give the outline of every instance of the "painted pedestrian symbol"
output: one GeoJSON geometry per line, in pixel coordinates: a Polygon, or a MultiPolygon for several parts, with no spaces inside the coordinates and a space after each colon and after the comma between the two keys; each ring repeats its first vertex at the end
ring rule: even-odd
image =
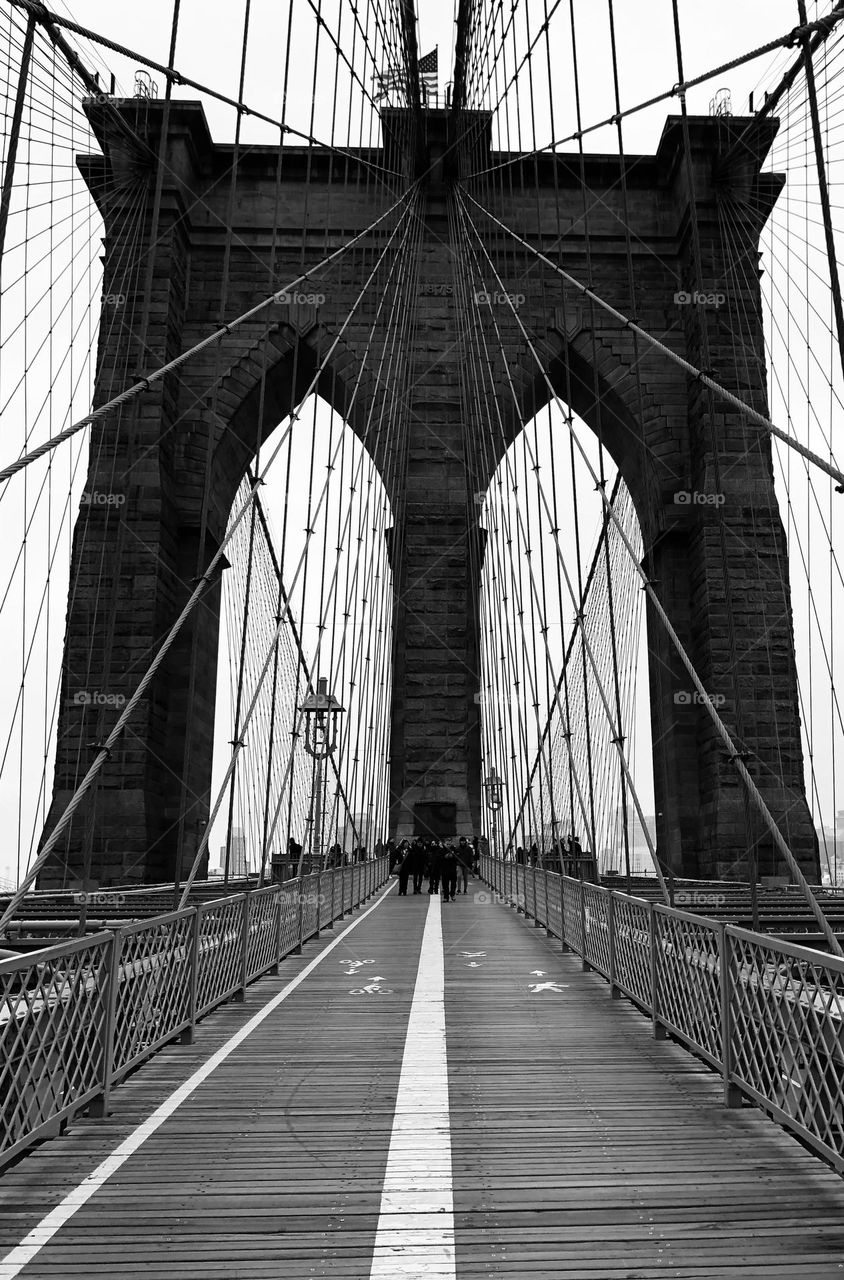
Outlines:
{"type": "Polygon", "coordinates": [[[535,994],[547,990],[555,992],[561,992],[568,987],[569,984],[562,984],[552,981],[529,984],[531,993],[535,994]]]}
{"type": "Polygon", "coordinates": [[[350,990],[350,994],[356,995],[369,994],[391,994],[393,990],[378,985],[385,980],[382,976],[374,976],[370,982],[361,988],[350,990]]]}
{"type": "Polygon", "coordinates": [[[545,971],[535,970],[537,971],[531,971],[531,974],[536,976],[543,977],[545,976],[545,971]]]}
{"type": "Polygon", "coordinates": [[[466,967],[477,968],[482,966],[478,962],[474,961],[470,961],[466,967]]]}
{"type": "Polygon", "coordinates": [[[355,976],[357,969],[365,965],[374,965],[374,959],[367,959],[354,961],[350,960],[340,960],[339,963],[346,966],[345,976],[355,976]]]}

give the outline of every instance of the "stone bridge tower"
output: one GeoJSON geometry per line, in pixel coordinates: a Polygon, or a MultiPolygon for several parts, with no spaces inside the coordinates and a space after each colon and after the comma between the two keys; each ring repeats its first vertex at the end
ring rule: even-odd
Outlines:
{"type": "MultiPolygon", "coordinates": [[[[542,352],[555,389],[602,438],[630,488],[642,527],[647,569],[707,688],[723,697],[722,710],[769,805],[810,878],[818,877],[816,841],[805,801],[784,532],[778,515],[769,442],[664,357],[634,351],[631,335],[513,248],[504,284],[527,297],[520,316],[542,352]],[[676,502],[677,492],[712,495],[717,481],[720,505],[676,502]]],[[[73,696],[82,670],[97,688],[128,695],[189,595],[201,540],[210,560],[222,537],[237,487],[259,439],[273,430],[308,384],[362,282],[345,279],[314,314],[270,313],[270,368],[263,396],[257,347],[267,331],[266,315],[186,364],[181,374],[153,387],[92,439],[88,489],[112,489],[115,475],[124,477],[121,507],[81,513],[68,616],[59,746],[48,832],[67,801],[92,726],[73,696]],[[108,600],[95,597],[93,584],[103,565],[112,578],[108,600]],[[217,418],[208,413],[207,388],[215,383],[217,418]],[[203,492],[208,450],[212,452],[210,490],[203,492]]],[[[484,474],[471,474],[465,454],[449,211],[460,151],[447,113],[429,112],[417,154],[403,162],[422,176],[425,206],[407,469],[402,494],[388,495],[405,522],[401,563],[393,563],[396,631],[391,756],[393,835],[424,828],[479,831],[481,804],[477,606],[472,586],[483,553],[472,495],[487,486],[501,451],[484,474]]],[[[691,288],[722,293],[735,264],[725,260],[716,226],[723,201],[742,209],[740,250],[755,268],[759,234],[782,184],[760,170],[777,125],[767,121],[739,163],[724,164],[743,121],[693,119],[692,164],[705,279],[695,280],[687,171],[678,121],[669,119],[655,155],[626,158],[627,237],[617,156],[586,156],[585,185],[596,194],[586,239],[579,158],[543,155],[510,165],[507,185],[488,198],[496,217],[585,281],[603,298],[630,315],[627,254],[632,244],[638,322],[697,365],[705,327],[715,377],[760,409],[766,406],[761,310],[756,270],[716,308],[681,306],[674,295],[691,288]]],[[[176,645],[104,775],[97,802],[93,864],[103,882],[166,879],[192,862],[198,823],[208,818],[218,639],[214,590],[176,645]],[[179,823],[183,779],[196,821],[179,823]]],[[[199,103],[172,103],[153,276],[126,304],[136,327],[142,311],[150,369],[198,342],[217,320],[232,149],[212,141],[199,103]]],[[[742,789],[701,708],[682,700],[689,680],[653,617],[647,621],[660,854],[676,873],[705,877],[745,873],[748,834],[742,789]]],[[[366,180],[367,151],[346,161],[346,184],[332,187],[337,157],[331,152],[286,147],[280,205],[275,207],[277,148],[251,146],[240,158],[228,287],[229,318],[266,296],[273,220],[279,218],[277,279],[293,279],[300,271],[303,226],[310,263],[369,225],[385,208],[384,194],[366,180]]],[[[130,129],[114,129],[113,112],[88,104],[104,155],[79,160],[106,222],[105,293],[129,243],[128,211],[106,195],[120,177],[128,189],[154,185],[163,103],[116,105],[130,129]]],[[[319,390],[348,420],[380,463],[377,443],[367,439],[360,402],[346,415],[349,387],[365,338],[359,324],[319,390]]],[[[551,394],[515,331],[507,365],[523,405],[538,413],[551,394]]],[[[125,367],[126,326],[102,326],[96,402],[116,394],[115,371],[125,367]]],[[[42,886],[82,866],[83,829],[75,825],[42,886]]],[[[521,427],[501,371],[501,412],[513,440],[521,427]]],[[[149,218],[133,231],[135,251],[145,261],[152,229],[149,218]]]]}

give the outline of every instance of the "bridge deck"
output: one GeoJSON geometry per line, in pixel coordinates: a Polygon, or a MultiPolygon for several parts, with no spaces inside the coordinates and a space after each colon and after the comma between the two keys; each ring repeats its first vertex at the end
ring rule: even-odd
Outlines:
{"type": "Polygon", "coordinates": [[[7,1171],[0,1189],[0,1280],[87,1277],[344,1279],[503,1276],[531,1280],[549,1277],[824,1277],[844,1274],[844,1183],[756,1109],[723,1110],[718,1078],[676,1044],[652,1040],[649,1023],[629,1004],[610,1000],[604,983],[505,907],[472,898],[454,902],[391,893],[283,963],[281,972],[250,987],[245,1004],[230,1004],[201,1024],[194,1046],[169,1046],[116,1091],[108,1120],[84,1119],[7,1171]]]}

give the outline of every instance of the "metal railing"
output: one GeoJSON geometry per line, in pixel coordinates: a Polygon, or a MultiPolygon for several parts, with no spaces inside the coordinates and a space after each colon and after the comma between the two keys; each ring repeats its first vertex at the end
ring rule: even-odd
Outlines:
{"type": "Polygon", "coordinates": [[[281,885],[214,900],[0,962],[0,1167],[42,1138],[54,1135],[75,1113],[88,1106],[93,1114],[106,1114],[112,1088],[164,1044],[177,1038],[190,1044],[197,1021],[227,999],[243,999],[246,987],[262,975],[276,971],[281,959],[368,898],[389,879],[387,857],[353,867],[315,873],[281,885]]]}
{"type": "Polygon", "coordinates": [[[547,871],[482,857],[481,877],[507,903],[531,918],[608,981],[613,996],[625,995],[651,1017],[655,1037],[670,1033],[722,1075],[724,1105],[735,1107],[747,1096],[840,1170],[844,1172],[844,960],[813,950],[547,871]]]}

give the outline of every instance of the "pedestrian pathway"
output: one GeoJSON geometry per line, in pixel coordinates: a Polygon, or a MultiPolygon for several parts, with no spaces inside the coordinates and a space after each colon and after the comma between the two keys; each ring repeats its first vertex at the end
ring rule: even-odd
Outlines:
{"type": "Polygon", "coordinates": [[[624,1001],[610,1000],[606,984],[475,882],[451,904],[425,894],[402,898],[391,888],[249,989],[245,1003],[228,1005],[201,1023],[194,1045],[167,1047],[116,1091],[108,1120],[78,1119],[68,1133],[27,1155],[0,1181],[0,1280],[89,1277],[159,1280],[303,1280],[317,1276],[351,1280],[446,1280],[656,1277],[844,1277],[844,1182],[756,1109],[723,1110],[718,1077],[676,1044],[652,1039],[649,1021],[624,1001]]]}

